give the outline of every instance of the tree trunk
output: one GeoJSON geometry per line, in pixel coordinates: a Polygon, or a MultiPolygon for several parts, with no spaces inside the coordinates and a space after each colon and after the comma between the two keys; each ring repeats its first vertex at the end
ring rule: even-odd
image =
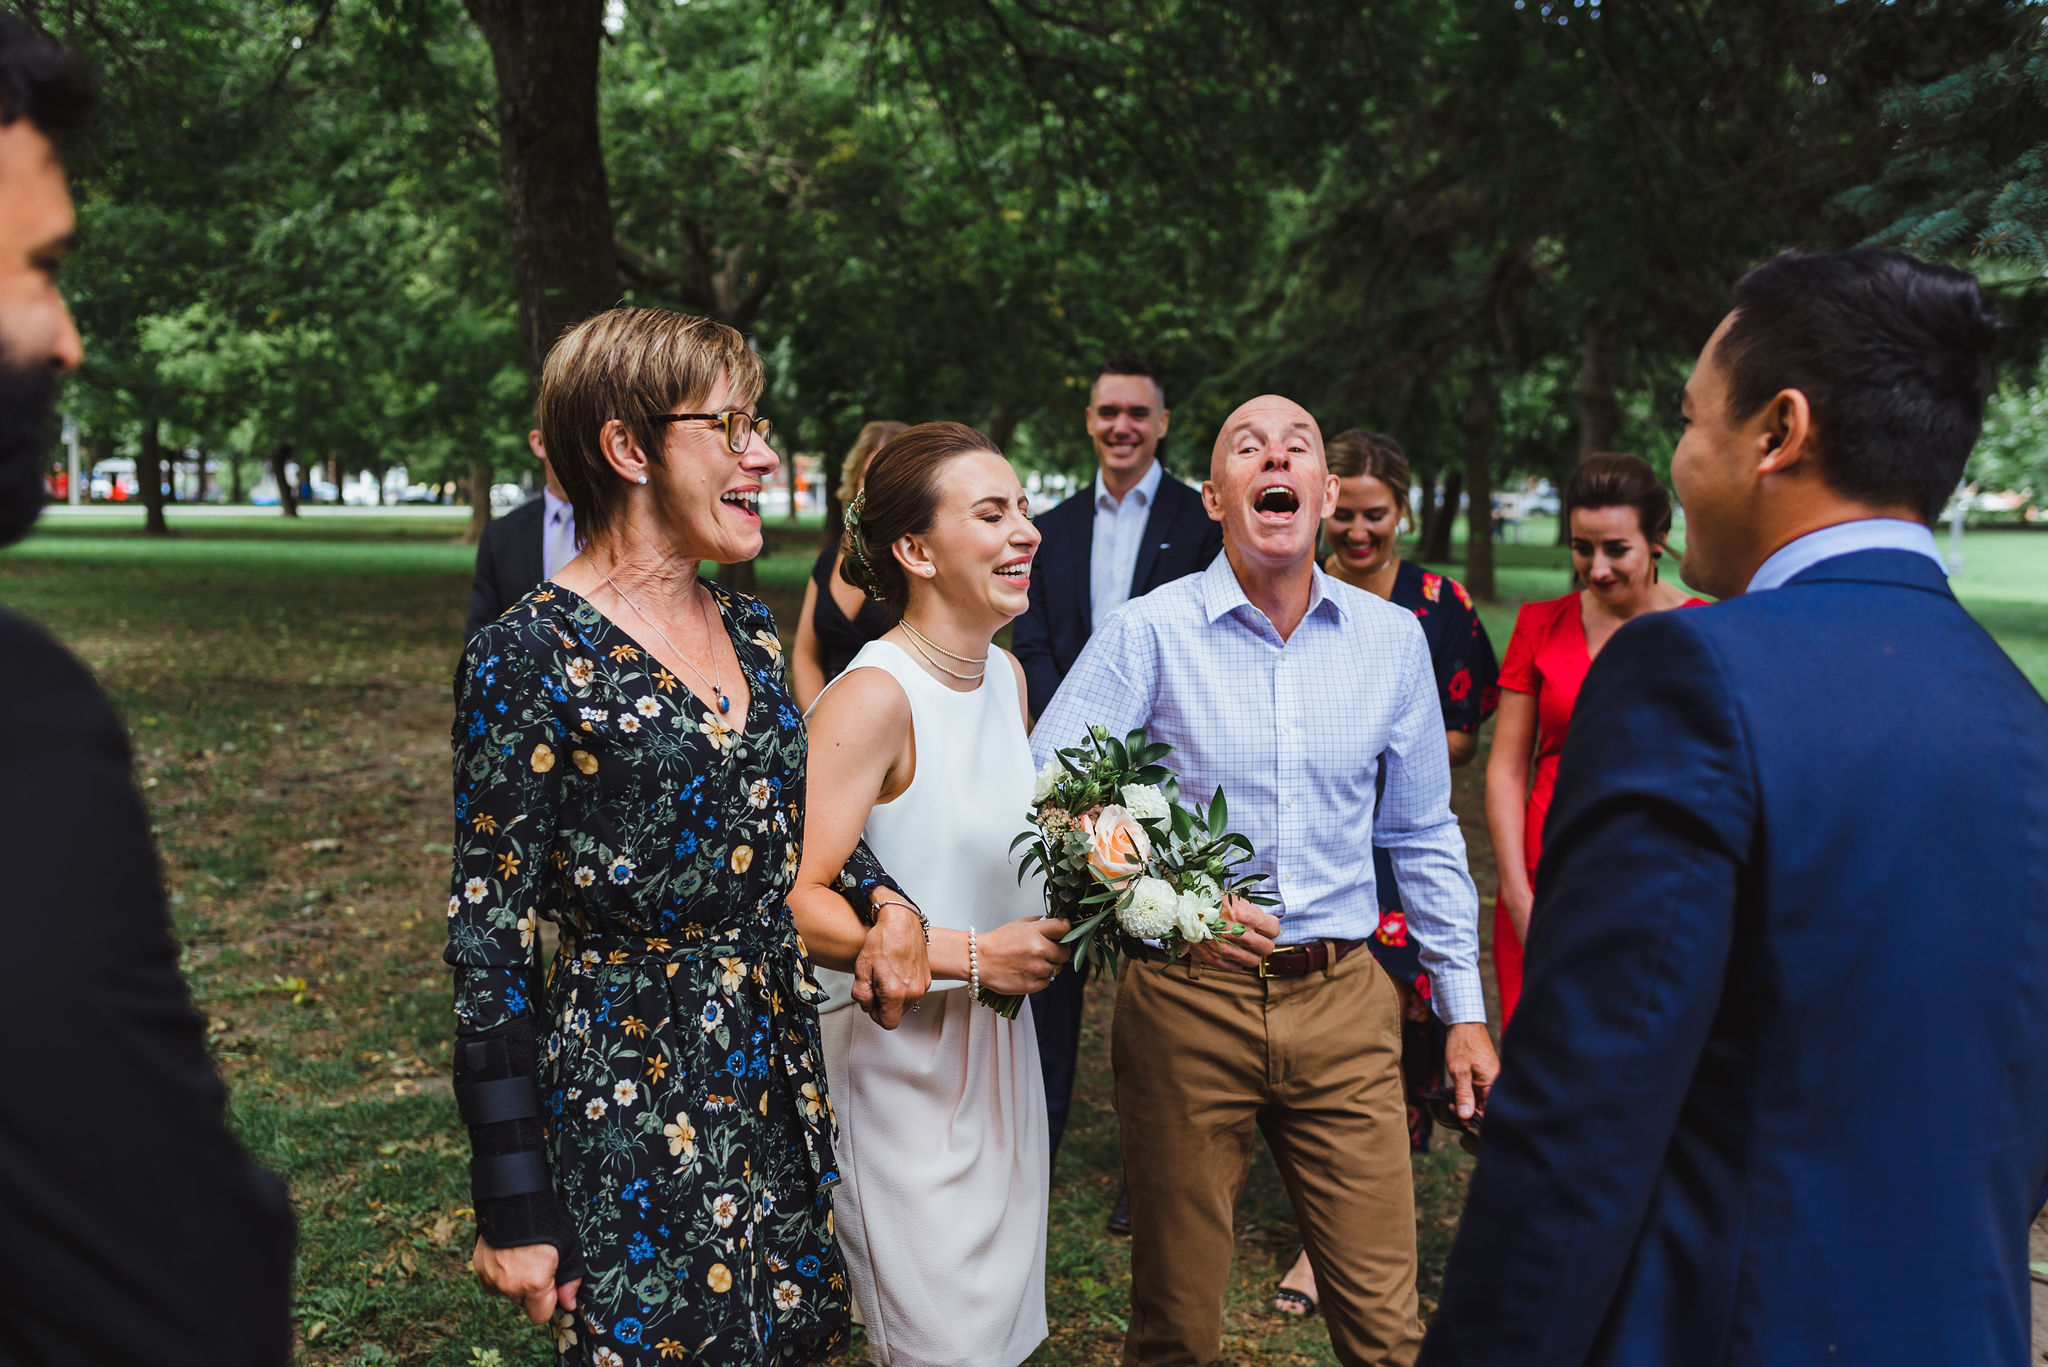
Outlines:
{"type": "Polygon", "coordinates": [[[1468,539],[1464,585],[1476,599],[1490,602],[1496,598],[1491,491],[1491,465],[1498,412],[1498,392],[1491,376],[1483,372],[1475,374],[1464,418],[1464,475],[1469,498],[1468,539]]]}
{"type": "Polygon", "coordinates": [[[751,594],[757,594],[758,577],[754,560],[716,567],[712,577],[728,588],[751,594]]]}
{"type": "Polygon", "coordinates": [[[494,472],[493,465],[487,457],[477,456],[472,458],[467,479],[470,498],[470,519],[463,539],[470,544],[477,543],[492,517],[490,490],[494,472]]]}
{"type": "Polygon", "coordinates": [[[1450,560],[1451,537],[1463,485],[1463,471],[1454,468],[1446,473],[1442,494],[1417,558],[1425,562],[1441,563],[1450,560]]]}
{"type": "Polygon", "coordinates": [[[1418,556],[1421,547],[1426,546],[1437,515],[1435,503],[1436,475],[1433,470],[1420,475],[1411,491],[1411,518],[1413,523],[1418,556]]]}
{"type": "Polygon", "coordinates": [[[537,379],[545,355],[565,328],[617,302],[619,291],[618,257],[599,133],[598,81],[602,5],[596,0],[465,0],[465,6],[490,47],[498,91],[496,113],[517,295],[531,373],[537,379]]]}
{"type": "Polygon", "coordinates": [[[1006,400],[998,403],[991,417],[987,433],[990,439],[997,447],[1006,451],[1020,420],[1020,412],[1015,405],[1006,400]]]}
{"type": "Polygon", "coordinates": [[[230,502],[234,504],[242,504],[244,497],[243,475],[240,455],[230,453],[228,459],[229,491],[230,502]]]}
{"type": "Polygon", "coordinates": [[[163,451],[158,421],[152,419],[145,421],[136,467],[139,489],[146,511],[145,534],[156,536],[166,535],[168,530],[164,515],[163,478],[163,451]]]}
{"type": "Polygon", "coordinates": [[[296,488],[289,476],[287,467],[295,453],[295,447],[290,443],[279,443],[273,450],[270,458],[272,474],[279,492],[279,504],[281,515],[288,517],[298,517],[298,502],[296,488]]]}
{"type": "Polygon", "coordinates": [[[208,457],[204,446],[197,449],[195,502],[205,504],[208,490],[207,461],[208,457]]]}
{"type": "MultiPolygon", "coordinates": [[[[1618,342],[1610,322],[1597,309],[1588,311],[1583,325],[1581,367],[1578,396],[1579,426],[1575,464],[1596,453],[1614,450],[1619,442],[1621,412],[1616,390],[1618,363],[1618,342]]],[[[1571,474],[1569,469],[1560,472],[1557,485],[1561,501],[1556,542],[1561,545],[1569,542],[1569,510],[1562,507],[1562,495],[1571,474]]]]}
{"type": "Polygon", "coordinates": [[[1578,459],[1582,461],[1591,454],[1614,450],[1619,438],[1621,413],[1616,391],[1617,352],[1618,344],[1611,326],[1597,311],[1590,311],[1583,325],[1581,368],[1578,397],[1579,417],[1578,459]]]}

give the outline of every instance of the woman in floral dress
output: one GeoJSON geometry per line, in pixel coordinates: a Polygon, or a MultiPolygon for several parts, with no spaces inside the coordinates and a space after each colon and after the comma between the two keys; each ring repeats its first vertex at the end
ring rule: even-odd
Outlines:
{"type": "MultiPolygon", "coordinates": [[[[806,738],[786,689],[775,625],[757,600],[696,580],[697,563],[746,560],[762,545],[755,498],[779,463],[752,411],[761,370],[739,335],[715,323],[652,310],[614,309],[570,330],[548,358],[540,400],[543,438],[587,537],[583,555],[471,638],[459,675],[454,733],[457,839],[446,958],[456,969],[455,1093],[472,1138],[479,1276],[552,1326],[560,1363],[786,1364],[815,1361],[840,1345],[848,1318],[845,1273],[834,1243],[829,1190],[838,1179],[814,1005],[821,995],[785,904],[802,846],[806,738]],[[542,979],[534,934],[540,919],[560,924],[562,949],[542,979]]],[[[871,893],[880,872],[858,851],[849,881],[871,893]]]]}

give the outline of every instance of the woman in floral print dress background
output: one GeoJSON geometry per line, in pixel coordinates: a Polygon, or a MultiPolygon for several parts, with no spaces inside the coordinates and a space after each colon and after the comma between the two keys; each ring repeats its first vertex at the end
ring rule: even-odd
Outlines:
{"type": "MultiPolygon", "coordinates": [[[[458,832],[446,958],[456,971],[455,1093],[471,1135],[478,1275],[552,1327],[560,1363],[786,1364],[817,1360],[844,1340],[848,1295],[828,1203],[837,1175],[814,1005],[820,995],[785,903],[802,850],[806,739],[784,684],[775,624],[758,601],[697,580],[698,563],[748,560],[763,544],[754,500],[780,463],[751,411],[763,380],[740,334],[715,322],[652,310],[614,309],[570,330],[549,356],[541,384],[540,428],[586,538],[583,555],[472,637],[456,683],[455,801],[458,832]],[[534,935],[539,919],[559,921],[563,948],[542,982],[534,935]]],[[[865,900],[880,874],[858,850],[847,883],[865,900]]]]}
{"type": "MultiPolygon", "coordinates": [[[[1333,436],[1326,446],[1330,473],[1339,478],[1339,496],[1325,518],[1326,572],[1414,612],[1423,628],[1435,672],[1451,767],[1468,765],[1476,754],[1479,729],[1498,704],[1496,655],[1465,587],[1399,556],[1397,537],[1408,508],[1411,474],[1403,451],[1391,437],[1354,429],[1333,436]]],[[[1382,910],[1380,926],[1369,946],[1398,989],[1403,1010],[1403,1078],[1412,1148],[1427,1150],[1433,1126],[1422,1096],[1441,1085],[1446,1032],[1432,1005],[1432,985],[1410,933],[1390,857],[1375,848],[1375,877],[1382,910]]],[[[1314,1276],[1304,1251],[1275,1291],[1273,1305],[1284,1313],[1307,1314],[1317,1306],[1314,1276]]]]}

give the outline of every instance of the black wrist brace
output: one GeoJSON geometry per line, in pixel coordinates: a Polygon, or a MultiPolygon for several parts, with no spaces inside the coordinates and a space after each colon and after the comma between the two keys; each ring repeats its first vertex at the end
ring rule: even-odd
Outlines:
{"type": "Polygon", "coordinates": [[[550,1182],[537,1080],[537,1049],[533,1021],[522,1018],[491,1030],[474,1033],[458,1030],[454,1047],[454,1094],[471,1139],[471,1189],[479,1235],[489,1246],[501,1248],[547,1243],[558,1252],[557,1285],[583,1276],[581,1250],[572,1219],[550,1182]]]}

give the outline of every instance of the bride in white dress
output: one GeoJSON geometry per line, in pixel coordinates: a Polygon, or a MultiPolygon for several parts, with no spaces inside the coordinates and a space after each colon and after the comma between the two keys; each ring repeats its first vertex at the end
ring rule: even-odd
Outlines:
{"type": "Polygon", "coordinates": [[[790,906],[832,1000],[821,1010],[830,1101],[838,1118],[841,1183],[832,1197],[839,1238],[874,1361],[884,1367],[1018,1367],[1047,1335],[1044,1282],[1049,1163],[1042,1079],[1028,1001],[1013,1021],[977,1004],[970,982],[1005,995],[1039,991],[1066,960],[1064,921],[1043,919],[1037,883],[1019,886],[1008,846],[1025,827],[1033,785],[1021,668],[991,638],[1026,607],[1031,557],[1038,543],[1015,472],[990,441],[969,427],[942,422],[908,429],[875,455],[848,521],[848,578],[903,613],[901,624],[864,648],[812,706],[805,848],[790,906]],[[904,903],[882,904],[871,930],[832,889],[842,865],[862,837],[930,924],[904,903]]]}

